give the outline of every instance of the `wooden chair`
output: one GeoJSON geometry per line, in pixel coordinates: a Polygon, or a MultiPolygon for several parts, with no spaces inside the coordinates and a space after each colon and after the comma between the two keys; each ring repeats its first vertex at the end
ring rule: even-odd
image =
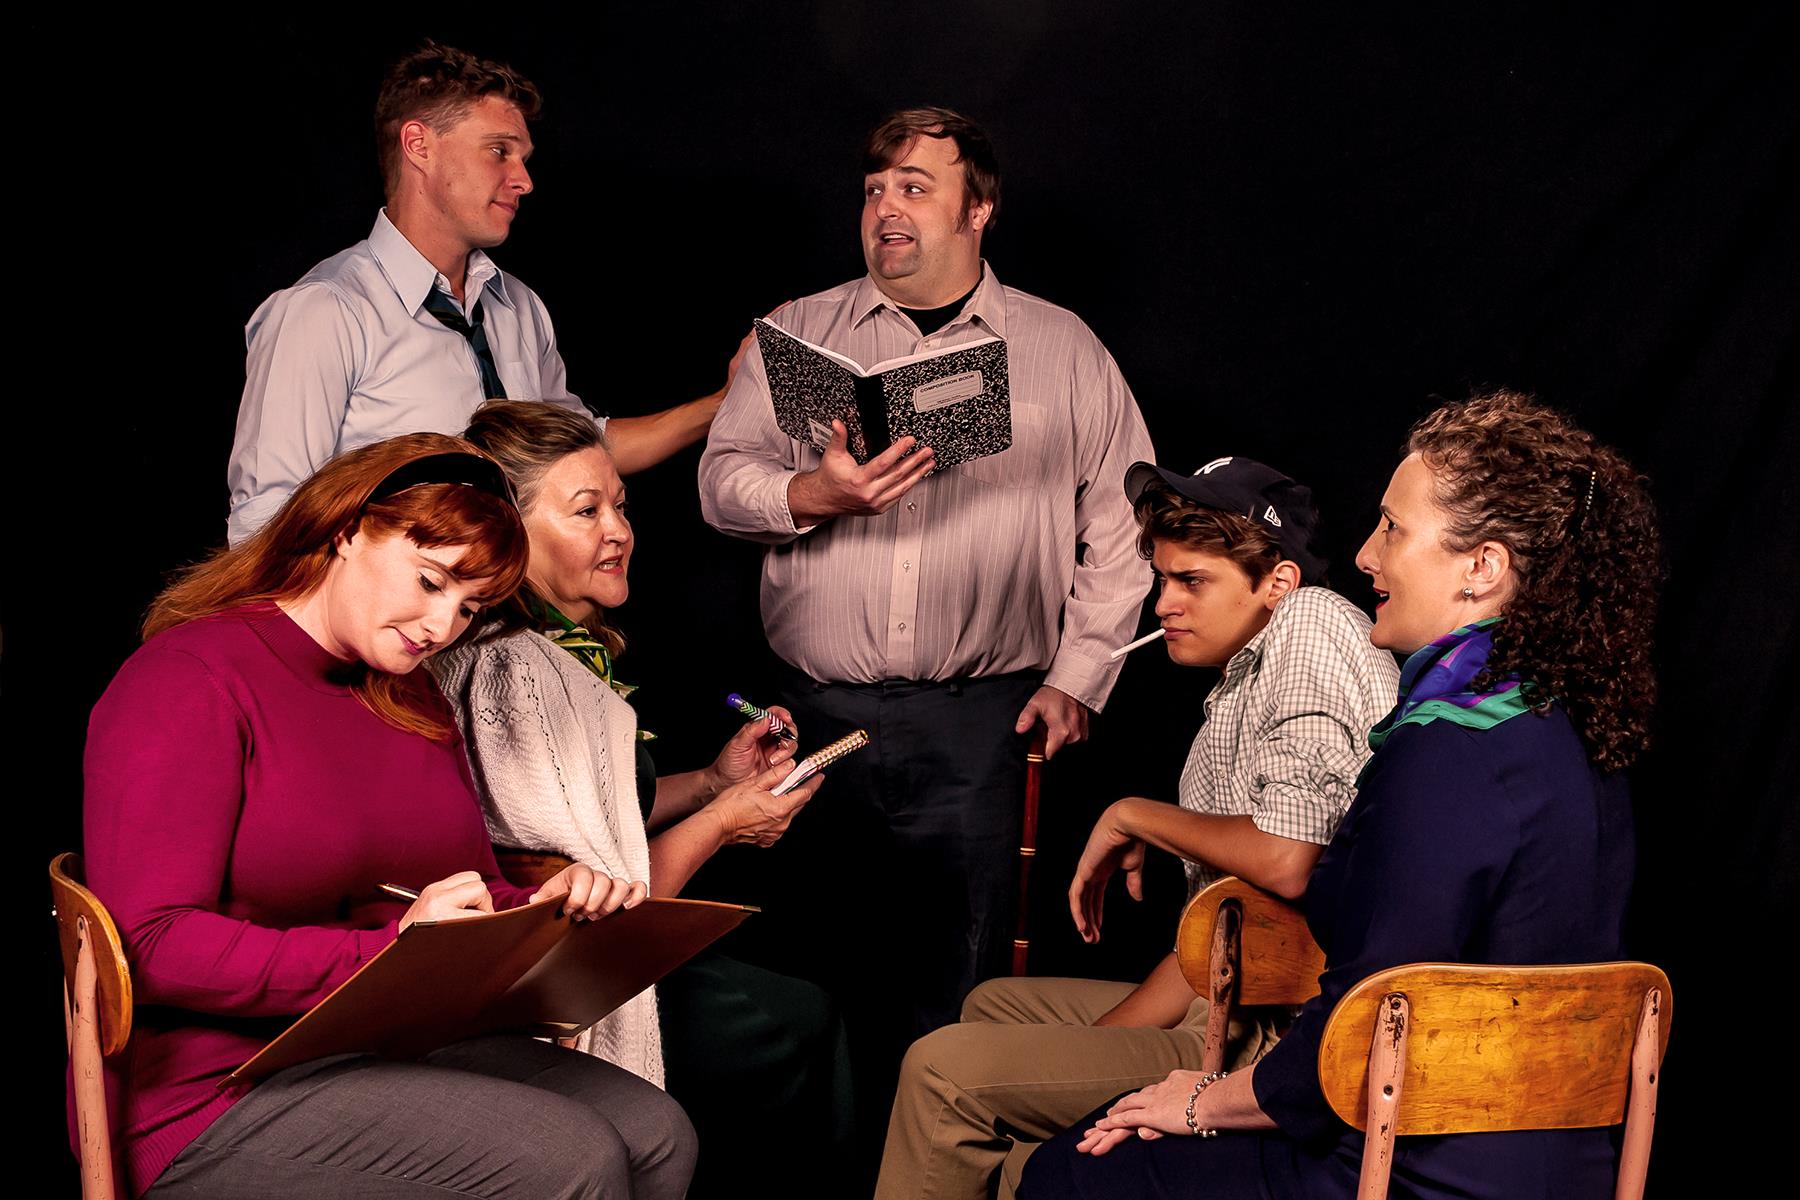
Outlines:
{"type": "Polygon", "coordinates": [[[80,855],[65,853],[56,857],[49,866],[54,916],[58,926],[64,968],[65,1026],[73,1073],[84,1200],[112,1200],[117,1194],[102,1062],[124,1050],[131,1033],[133,1003],[129,968],[116,926],[101,902],[83,885],[80,855]]]}
{"type": "Polygon", "coordinates": [[[516,886],[528,888],[539,887],[575,861],[567,856],[548,852],[526,850],[496,845],[494,850],[502,876],[516,886]]]}
{"type": "Polygon", "coordinates": [[[1324,953],[1312,937],[1301,913],[1291,905],[1235,877],[1226,877],[1203,889],[1186,907],[1178,930],[1177,957],[1184,976],[1197,993],[1211,1000],[1202,1066],[1205,1071],[1221,1070],[1224,1065],[1227,1026],[1235,1005],[1298,1005],[1318,994],[1318,977],[1324,969],[1324,953]]]}
{"type": "MultiPolygon", "coordinates": [[[[515,886],[536,889],[576,861],[572,858],[551,852],[526,850],[495,845],[494,850],[502,876],[515,886]]],[[[579,1039],[573,1035],[555,1038],[556,1043],[566,1048],[574,1049],[579,1039]]]]}
{"type": "Polygon", "coordinates": [[[1594,1127],[1626,1123],[1615,1199],[1634,1200],[1642,1196],[1653,1129],[1658,1075],[1671,1024],[1672,998],[1666,974],[1648,963],[1529,967],[1420,964],[1392,968],[1364,979],[1339,1001],[1327,1022],[1318,1060],[1325,1098],[1341,1119],[1367,1133],[1358,1194],[1361,1200],[1386,1197],[1396,1135],[1594,1127]]]}

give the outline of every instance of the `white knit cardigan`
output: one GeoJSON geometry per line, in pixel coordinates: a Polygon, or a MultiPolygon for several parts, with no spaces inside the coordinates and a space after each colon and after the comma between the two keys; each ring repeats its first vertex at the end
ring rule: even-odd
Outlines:
{"type": "MultiPolygon", "coordinates": [[[[635,711],[581,662],[534,631],[453,647],[430,660],[432,671],[455,710],[492,838],[503,845],[562,854],[618,877],[649,882],[649,854],[635,783],[635,711]]],[[[577,1047],[662,1086],[663,1062],[654,989],[648,989],[580,1035],[577,1047]]]]}

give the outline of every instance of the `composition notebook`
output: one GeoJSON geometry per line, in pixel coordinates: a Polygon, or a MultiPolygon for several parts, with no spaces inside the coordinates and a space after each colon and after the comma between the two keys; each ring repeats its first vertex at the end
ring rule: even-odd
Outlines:
{"type": "Polygon", "coordinates": [[[449,921],[414,923],[328,996],[219,1085],[258,1080],[289,1066],[334,1053],[370,1053],[391,1058],[413,1058],[471,1036],[514,1031],[541,1036],[573,1035],[616,1009],[741,922],[754,909],[736,904],[654,898],[591,922],[574,922],[558,913],[560,897],[492,914],[449,921]]]}
{"type": "Polygon", "coordinates": [[[843,421],[849,433],[849,452],[861,464],[909,434],[933,449],[938,470],[1007,450],[1013,438],[1006,342],[996,337],[864,366],[847,357],[790,334],[767,320],[757,319],[755,325],[777,423],[789,437],[823,450],[830,441],[832,419],[843,421]]]}

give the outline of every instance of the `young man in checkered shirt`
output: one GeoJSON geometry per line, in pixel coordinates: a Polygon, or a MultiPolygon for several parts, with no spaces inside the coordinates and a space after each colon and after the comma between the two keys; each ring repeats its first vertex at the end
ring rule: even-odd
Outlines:
{"type": "MultiPolygon", "coordinates": [[[[1325,566],[1308,548],[1317,520],[1308,489],[1264,465],[1241,457],[1217,459],[1186,477],[1140,462],[1126,476],[1126,493],[1138,512],[1140,552],[1157,568],[1159,618],[1168,655],[1179,664],[1222,669],[1180,779],[1179,806],[1133,796],[1112,804],[1095,824],[1070,889],[1071,910],[1084,940],[1099,940],[1105,884],[1116,871],[1126,871],[1128,892],[1139,898],[1146,847],[1156,846],[1184,859],[1191,893],[1228,873],[1284,897],[1296,898],[1354,796],[1354,782],[1369,756],[1366,733],[1394,705],[1399,672],[1392,656],[1369,643],[1370,621],[1356,606],[1321,585],[1325,566]]],[[[1031,1145],[1055,1134],[1112,1096],[1200,1066],[1208,1005],[1187,984],[1171,951],[1140,986],[1074,979],[997,979],[980,986],[965,1002],[961,1022],[916,1041],[906,1058],[891,1120],[876,1200],[987,1197],[1002,1163],[1010,1185],[1031,1145]]],[[[1233,1021],[1226,1063],[1234,1067],[1254,1061],[1274,1043],[1274,1013],[1233,1021]]]]}

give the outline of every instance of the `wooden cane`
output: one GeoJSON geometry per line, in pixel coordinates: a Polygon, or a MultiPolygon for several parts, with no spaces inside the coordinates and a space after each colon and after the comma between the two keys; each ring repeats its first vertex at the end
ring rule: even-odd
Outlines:
{"type": "Polygon", "coordinates": [[[1025,797],[1019,861],[1016,933],[1013,945],[1012,974],[1020,977],[1027,973],[1030,870],[1036,849],[1042,771],[1046,758],[1047,731],[1040,724],[1028,747],[1026,757],[1025,797]]]}

